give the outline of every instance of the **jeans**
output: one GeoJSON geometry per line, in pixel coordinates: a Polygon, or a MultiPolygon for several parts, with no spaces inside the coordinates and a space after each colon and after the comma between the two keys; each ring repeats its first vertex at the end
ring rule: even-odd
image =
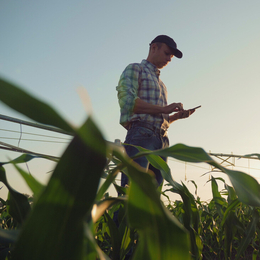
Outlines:
{"type": "MultiPolygon", "coordinates": [[[[139,123],[141,124],[136,123],[128,130],[125,142],[127,144],[137,145],[149,150],[155,150],[169,147],[169,140],[167,136],[163,136],[150,125],[148,129],[144,123],[139,123]]],[[[148,160],[144,156],[136,159],[134,161],[146,169],[151,169],[154,173],[157,181],[158,187],[162,183],[163,179],[160,170],[156,169],[156,168],[149,164],[148,160]]],[[[140,151],[136,148],[125,144],[125,150],[129,157],[133,156],[140,151]]],[[[121,186],[124,187],[128,182],[128,177],[122,173],[121,178],[121,186]]],[[[167,162],[167,157],[162,157],[163,160],[167,162]]]]}

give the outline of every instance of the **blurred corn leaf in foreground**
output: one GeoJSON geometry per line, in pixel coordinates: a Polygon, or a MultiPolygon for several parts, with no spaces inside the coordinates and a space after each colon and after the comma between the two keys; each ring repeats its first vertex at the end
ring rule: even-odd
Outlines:
{"type": "MultiPolygon", "coordinates": [[[[162,150],[150,151],[140,148],[140,153],[134,157],[146,156],[150,163],[161,170],[163,177],[171,187],[169,191],[180,194],[183,201],[180,205],[180,213],[176,210],[179,220],[165,207],[160,198],[160,194],[156,187],[155,180],[152,173],[138,166],[120,149],[108,147],[101,133],[91,118],[87,119],[83,126],[77,130],[73,129],[53,108],[43,102],[38,100],[12,84],[0,79],[0,100],[17,111],[38,122],[54,126],[73,133],[74,137],[59,161],[46,187],[40,184],[31,176],[15,165],[37,198],[31,210],[27,198],[18,192],[14,191],[7,181],[3,162],[0,168],[0,180],[8,187],[10,194],[8,202],[9,213],[20,225],[11,227],[19,228],[19,235],[17,239],[17,233],[0,232],[0,237],[7,243],[16,241],[10,259],[33,259],[79,259],[105,259],[124,260],[131,246],[135,244],[135,249],[132,259],[166,260],[177,259],[201,259],[205,244],[210,251],[217,255],[218,250],[213,249],[202,238],[206,231],[201,228],[201,218],[216,217],[207,209],[202,215],[197,202],[184,184],[179,184],[172,179],[169,167],[159,156],[173,157],[179,160],[196,163],[205,162],[215,167],[229,176],[233,187],[228,187],[229,193],[229,203],[224,202],[213,178],[212,187],[214,198],[213,202],[220,219],[220,228],[219,237],[213,240],[218,242],[218,248],[231,220],[239,221],[233,210],[239,205],[239,201],[252,206],[260,207],[260,186],[255,179],[244,173],[227,169],[215,162],[203,149],[179,144],[162,150]],[[104,199],[105,192],[114,181],[116,176],[121,171],[128,175],[130,182],[129,188],[125,189],[117,188],[127,195],[122,198],[104,199]],[[124,214],[118,228],[112,220],[114,210],[118,203],[122,206],[124,214]],[[112,159],[117,164],[106,173],[106,179],[99,189],[100,180],[104,173],[104,169],[107,164],[107,158],[112,159]],[[96,205],[96,213],[91,215],[92,205],[96,205]],[[137,231],[138,237],[132,235],[137,231]],[[112,213],[108,209],[112,206],[112,213]],[[97,221],[97,225],[92,224],[97,221]]],[[[259,212],[255,209],[252,223],[245,229],[247,235],[237,247],[237,258],[242,254],[248,245],[257,227],[259,212]]],[[[235,233],[230,233],[225,241],[223,253],[226,258],[230,257],[233,243],[232,238],[235,233]]],[[[34,157],[26,155],[9,162],[16,164],[29,161],[34,157]]],[[[208,226],[219,221],[214,219],[208,222],[208,226]]],[[[210,230],[215,230],[214,226],[210,226],[210,230]]]]}
{"type": "MultiPolygon", "coordinates": [[[[98,248],[89,234],[90,226],[84,226],[84,222],[89,223],[90,212],[94,203],[101,175],[105,166],[107,153],[106,142],[90,117],[86,122],[75,134],[74,138],[60,159],[46,188],[42,191],[21,231],[11,259],[82,259],[90,254],[94,257],[93,247],[100,258],[104,259],[108,258],[98,248]],[[85,238],[89,241],[89,253],[83,247],[85,238]]],[[[128,200],[127,214],[131,225],[140,232],[140,240],[134,259],[144,259],[143,257],[151,259],[172,259],[173,254],[183,260],[189,256],[188,234],[176,219],[168,213],[161,201],[151,176],[130,163],[129,158],[126,158],[123,152],[117,156],[123,158],[121,168],[127,167],[132,180],[128,200]],[[139,206],[145,206],[144,210],[140,211],[139,206]],[[145,226],[141,226],[138,222],[147,224],[145,226]],[[138,221],[135,220],[138,215],[138,221]],[[176,249],[174,253],[172,248],[176,249]],[[145,192],[141,191],[145,188],[145,192]]],[[[0,90],[4,93],[0,99],[12,108],[38,122],[59,127],[67,131],[74,131],[51,107],[34,98],[20,89],[5,81],[0,80],[0,90]],[[18,104],[27,102],[26,108],[18,104]]]]}
{"type": "MultiPolygon", "coordinates": [[[[13,259],[82,259],[83,255],[84,225],[83,225],[86,214],[91,211],[92,207],[98,187],[101,174],[106,162],[106,155],[105,157],[106,146],[105,141],[98,140],[99,145],[102,144],[103,153],[98,152],[84,144],[84,140],[80,139],[78,135],[76,135],[62,156],[47,186],[34,206],[33,210],[22,230],[14,251],[13,259]]],[[[90,118],[80,130],[81,136],[87,138],[91,137],[94,143],[94,138],[103,138],[90,118]]]]}
{"type": "Polygon", "coordinates": [[[0,100],[4,103],[11,108],[33,120],[43,124],[50,125],[54,126],[69,132],[74,132],[73,128],[69,124],[49,105],[30,95],[30,94],[6,80],[0,78],[0,91],[1,95],[0,100]]]}

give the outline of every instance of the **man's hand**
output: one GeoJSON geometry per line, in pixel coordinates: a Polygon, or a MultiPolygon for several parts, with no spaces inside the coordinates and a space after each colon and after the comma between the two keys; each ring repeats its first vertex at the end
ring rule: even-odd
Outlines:
{"type": "Polygon", "coordinates": [[[170,124],[171,123],[179,119],[187,118],[188,117],[195,112],[195,109],[190,109],[188,110],[183,110],[176,113],[172,115],[170,115],[169,120],[170,124]]]}
{"type": "Polygon", "coordinates": [[[171,104],[164,107],[163,108],[163,113],[166,114],[170,114],[174,112],[183,111],[183,104],[181,103],[171,103],[171,104]]]}
{"type": "Polygon", "coordinates": [[[196,111],[194,110],[196,109],[191,109],[187,110],[183,110],[177,113],[176,112],[176,117],[179,119],[187,118],[196,111]]]}
{"type": "Polygon", "coordinates": [[[173,103],[164,107],[156,105],[151,104],[144,101],[139,98],[138,97],[135,101],[135,103],[133,111],[135,113],[154,114],[170,114],[174,112],[182,111],[183,110],[183,106],[182,103],[173,103]]]}

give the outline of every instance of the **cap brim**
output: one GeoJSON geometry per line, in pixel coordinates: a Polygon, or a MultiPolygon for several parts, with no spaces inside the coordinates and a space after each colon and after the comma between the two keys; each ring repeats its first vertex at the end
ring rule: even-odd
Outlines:
{"type": "Polygon", "coordinates": [[[182,58],[183,55],[182,52],[177,49],[172,49],[173,53],[174,56],[178,58],[182,58]]]}

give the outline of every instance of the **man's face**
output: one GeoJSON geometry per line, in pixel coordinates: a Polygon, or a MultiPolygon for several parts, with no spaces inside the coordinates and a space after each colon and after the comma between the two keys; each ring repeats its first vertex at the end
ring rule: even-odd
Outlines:
{"type": "Polygon", "coordinates": [[[171,49],[165,44],[163,42],[160,48],[155,44],[155,46],[153,52],[153,63],[158,69],[162,69],[164,67],[170,62],[174,55],[173,56],[171,49]]]}

